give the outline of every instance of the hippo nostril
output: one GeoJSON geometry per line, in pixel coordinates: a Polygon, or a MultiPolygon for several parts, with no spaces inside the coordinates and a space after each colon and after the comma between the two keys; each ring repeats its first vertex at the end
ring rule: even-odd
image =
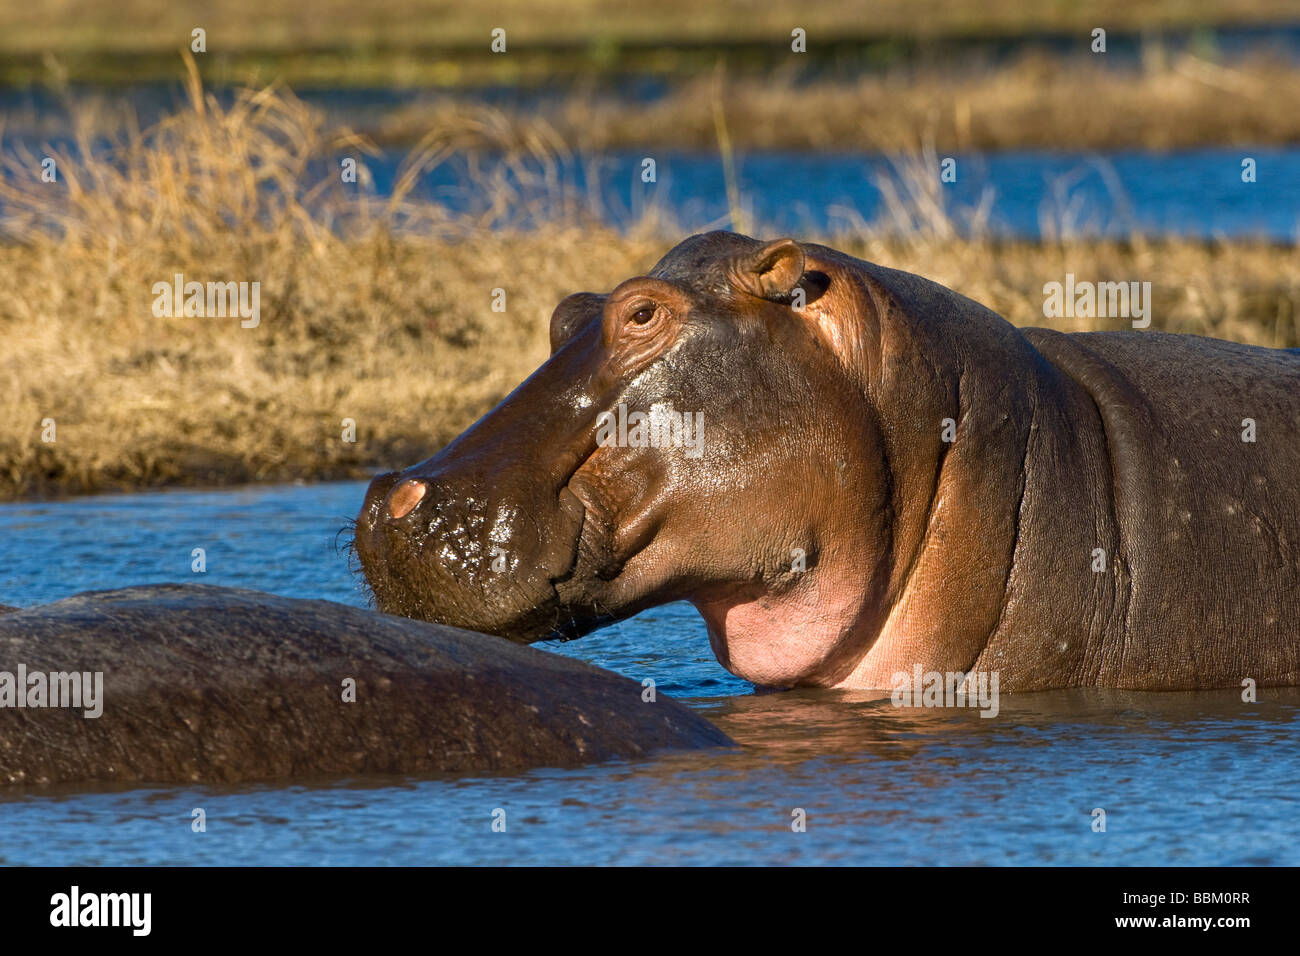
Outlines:
{"type": "Polygon", "coordinates": [[[398,484],[390,493],[387,500],[387,510],[392,518],[399,519],[409,514],[424,496],[427,490],[427,485],[419,479],[409,479],[398,484]]]}

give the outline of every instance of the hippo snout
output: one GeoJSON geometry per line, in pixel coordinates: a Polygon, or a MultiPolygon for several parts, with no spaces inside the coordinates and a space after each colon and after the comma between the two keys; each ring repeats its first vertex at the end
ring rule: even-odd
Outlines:
{"type": "Polygon", "coordinates": [[[372,530],[379,515],[379,509],[383,504],[388,494],[402,478],[402,474],[398,472],[389,472],[377,476],[372,480],[367,489],[358,523],[358,534],[363,530],[372,530]]]}
{"type": "MultiPolygon", "coordinates": [[[[414,520],[419,516],[412,514],[427,496],[431,502],[440,496],[436,493],[431,494],[432,485],[429,480],[421,477],[412,477],[400,472],[391,472],[376,477],[371,483],[367,491],[359,523],[373,533],[384,521],[395,522],[414,520]]],[[[444,488],[443,498],[447,494],[444,488]]]]}
{"type": "Polygon", "coordinates": [[[482,556],[478,532],[483,527],[482,515],[473,513],[473,500],[457,493],[454,487],[432,478],[390,472],[372,480],[357,527],[356,548],[364,571],[381,609],[418,617],[435,616],[443,622],[455,612],[449,605],[457,601],[460,591],[471,589],[477,582],[482,556]],[[435,586],[436,594],[424,602],[437,607],[415,608],[407,598],[398,599],[393,590],[416,577],[424,587],[435,586]]]}
{"type": "Polygon", "coordinates": [[[583,517],[580,508],[538,507],[538,496],[514,493],[481,480],[477,475],[445,474],[436,468],[426,473],[399,472],[380,475],[370,484],[356,529],[356,553],[380,611],[429,620],[522,641],[532,641],[551,634],[561,617],[554,582],[567,574],[575,558],[583,517]]]}
{"type": "Polygon", "coordinates": [[[429,489],[427,483],[417,478],[411,478],[400,482],[389,492],[384,505],[386,516],[393,519],[401,519],[408,515],[419,503],[429,489]]]}

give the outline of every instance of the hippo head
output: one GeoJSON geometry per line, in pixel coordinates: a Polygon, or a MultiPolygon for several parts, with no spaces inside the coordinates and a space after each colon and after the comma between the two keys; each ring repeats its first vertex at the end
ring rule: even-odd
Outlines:
{"type": "Polygon", "coordinates": [[[877,318],[868,286],[824,257],[833,251],[785,239],[768,243],[717,231],[684,240],[645,275],[628,279],[607,294],[577,293],[560,302],[550,321],[550,358],[495,408],[433,457],[406,470],[379,476],[370,484],[356,530],[356,550],[379,609],[525,641],[576,637],[654,605],[685,598],[701,610],[719,661],[741,677],[771,685],[830,682],[860,657],[869,635],[886,609],[890,482],[883,473],[880,428],[864,397],[864,342],[877,318]]]}

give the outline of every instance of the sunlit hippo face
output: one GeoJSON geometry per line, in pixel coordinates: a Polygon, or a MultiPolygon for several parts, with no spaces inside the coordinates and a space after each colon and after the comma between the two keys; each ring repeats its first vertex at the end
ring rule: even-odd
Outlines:
{"type": "MultiPolygon", "coordinates": [[[[808,267],[802,247],[790,239],[765,243],[729,233],[711,233],[683,241],[647,275],[628,279],[608,294],[578,293],[560,302],[551,319],[551,357],[500,404],[435,456],[408,469],[378,476],[369,487],[357,527],[356,551],[380,609],[526,641],[580,635],[651,606],[680,598],[694,601],[712,627],[734,609],[789,591],[798,577],[827,559],[828,549],[850,547],[869,565],[872,504],[862,493],[874,457],[875,431],[861,419],[862,393],[839,353],[844,343],[827,321],[826,304],[835,300],[830,275],[808,267]],[[833,545],[826,526],[854,514],[864,533],[833,545]]],[[[807,647],[810,660],[833,651],[807,647]]]]}

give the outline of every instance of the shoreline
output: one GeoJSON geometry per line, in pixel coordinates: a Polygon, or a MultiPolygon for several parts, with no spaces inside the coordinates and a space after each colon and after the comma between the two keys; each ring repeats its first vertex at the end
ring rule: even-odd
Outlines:
{"type": "MultiPolygon", "coordinates": [[[[557,302],[576,290],[606,290],[648,269],[699,222],[681,223],[669,209],[649,208],[622,229],[611,229],[585,199],[545,175],[530,175],[523,158],[551,157],[566,145],[550,138],[519,149],[516,128],[475,115],[446,118],[425,145],[430,152],[471,145],[499,158],[475,166],[474,193],[482,204],[457,213],[412,192],[415,179],[407,176],[384,198],[342,184],[337,171],[316,182],[309,161],[343,136],[316,109],[281,90],[250,91],[227,105],[204,93],[195,68],[188,84],[191,105],[107,148],[59,158],[60,177],[80,187],[52,190],[37,165],[0,155],[0,202],[10,214],[0,252],[0,341],[14,343],[0,358],[0,501],[106,490],[224,485],[266,480],[368,477],[377,461],[407,466],[431,456],[526,378],[549,355],[548,322],[557,302]],[[239,286],[239,311],[176,310],[175,275],[200,284],[239,286]]],[[[1149,281],[1151,328],[1272,346],[1300,346],[1300,261],[1296,246],[1280,243],[1164,238],[1025,241],[963,236],[929,160],[917,153],[904,165],[879,219],[846,231],[799,234],[863,259],[926,276],[986,305],[1012,323],[1076,331],[1121,327],[1122,321],[1045,317],[1044,285],[1072,274],[1087,281],[1149,281]]],[[[738,231],[767,233],[760,222],[738,231]]]]}
{"type": "MultiPolygon", "coordinates": [[[[408,148],[473,114],[489,115],[504,148],[525,148],[531,139],[558,141],[580,153],[622,150],[716,151],[721,122],[734,150],[893,153],[931,148],[947,152],[1002,153],[1035,149],[1169,151],[1202,147],[1267,147],[1300,144],[1300,64],[1260,53],[1227,60],[1153,46],[1131,63],[1082,54],[1058,57],[1032,51],[1003,62],[909,64],[841,75],[792,67],[753,74],[727,67],[628,85],[551,79],[547,86],[509,90],[458,83],[311,88],[301,99],[336,123],[350,126],[378,149],[408,148]]],[[[67,81],[0,95],[6,105],[5,147],[67,138],[74,134],[111,136],[143,113],[146,121],[184,104],[182,58],[168,53],[153,80],[114,91],[67,81]]],[[[195,77],[227,102],[238,100],[242,88],[195,61],[195,77]]]]}
{"type": "MultiPolygon", "coordinates": [[[[122,334],[99,349],[66,350],[67,323],[36,313],[16,325],[0,315],[0,329],[32,347],[2,363],[12,384],[8,397],[0,397],[0,503],[51,501],[96,494],[360,480],[428,458],[499,401],[547,357],[547,320],[556,302],[576,289],[604,289],[645,270],[674,239],[628,239],[610,233],[591,240],[594,249],[560,233],[515,238],[483,273],[465,276],[465,265],[500,244],[493,236],[455,247],[424,243],[405,269],[437,256],[449,261],[437,282],[453,286],[441,314],[407,328],[371,291],[302,321],[265,319],[257,330],[241,330],[238,320],[152,320],[144,298],[128,321],[118,302],[122,334]],[[486,299],[459,329],[450,325],[452,313],[511,270],[539,278],[505,316],[493,316],[486,299]],[[55,444],[42,443],[40,425],[48,417],[59,423],[55,444]],[[343,420],[355,421],[355,444],[339,439],[343,420]],[[372,317],[354,324],[343,316],[368,311],[372,317]]],[[[808,236],[862,258],[925,275],[981,302],[1014,324],[1080,331],[1125,327],[1124,321],[1043,316],[1042,283],[1071,273],[1089,279],[1158,277],[1151,297],[1152,329],[1188,333],[1272,347],[1300,347],[1300,275],[1295,248],[1280,244],[1163,242],[989,243],[967,240],[808,236]]],[[[0,249],[0,275],[12,283],[25,274],[41,284],[30,249],[0,249]]],[[[323,278],[338,260],[331,255],[307,266],[323,278]]]]}
{"type": "Polygon", "coordinates": [[[83,488],[56,483],[44,484],[40,490],[15,496],[0,494],[0,506],[42,505],[98,498],[115,498],[126,495],[162,494],[192,492],[223,492],[299,486],[308,487],[316,485],[363,483],[388,469],[382,464],[375,464],[373,468],[357,467],[354,471],[316,472],[309,476],[271,475],[261,478],[241,476],[227,476],[214,479],[195,475],[183,476],[174,481],[160,484],[113,484],[108,482],[93,487],[83,488]]]}
{"type": "Polygon", "coordinates": [[[318,0],[306,17],[289,9],[260,8],[254,20],[236,4],[216,9],[198,0],[177,0],[161,11],[152,3],[124,0],[108,8],[89,0],[68,0],[63,22],[54,23],[23,8],[0,10],[0,87],[38,84],[51,79],[111,85],[173,77],[177,51],[190,47],[193,28],[206,30],[200,66],[206,82],[341,86],[369,82],[389,88],[460,87],[474,83],[524,83],[557,78],[604,79],[711,72],[719,60],[757,75],[790,65],[792,27],[804,30],[809,55],[797,58],[822,69],[857,72],[911,64],[944,64],[971,59],[1001,61],[1033,50],[1055,56],[1089,52],[1092,29],[1105,28],[1111,58],[1131,58],[1153,45],[1175,51],[1270,45],[1285,35],[1293,47],[1300,42],[1300,15],[1289,0],[1154,0],[1140,5],[1122,0],[1095,0],[1057,5],[955,0],[919,11],[909,0],[873,2],[869,19],[855,0],[834,0],[789,12],[740,0],[726,0],[703,7],[688,0],[663,0],[650,11],[615,0],[508,0],[496,5],[492,28],[506,31],[506,50],[494,51],[486,22],[471,11],[420,0],[389,0],[376,9],[359,9],[347,0],[318,0]]]}

